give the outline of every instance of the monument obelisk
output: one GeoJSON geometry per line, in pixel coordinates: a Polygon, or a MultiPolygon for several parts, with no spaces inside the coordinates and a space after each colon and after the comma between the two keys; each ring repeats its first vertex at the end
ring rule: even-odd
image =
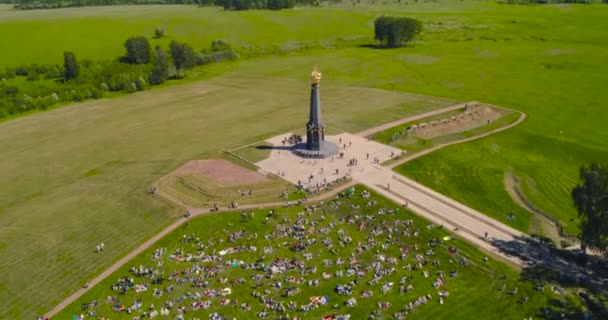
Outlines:
{"type": "Polygon", "coordinates": [[[339,152],[339,147],[334,143],[325,140],[325,126],[322,120],[321,114],[320,87],[321,74],[315,67],[311,74],[311,90],[310,95],[309,118],[306,124],[306,142],[295,146],[294,150],[292,151],[301,156],[309,158],[324,158],[332,156],[339,152]]]}
{"type": "Polygon", "coordinates": [[[316,66],[311,74],[311,83],[310,106],[310,112],[309,119],[306,125],[307,136],[306,147],[309,150],[320,150],[321,146],[321,142],[325,140],[324,131],[325,127],[321,117],[321,108],[319,88],[321,77],[321,73],[317,71],[316,66]]]}

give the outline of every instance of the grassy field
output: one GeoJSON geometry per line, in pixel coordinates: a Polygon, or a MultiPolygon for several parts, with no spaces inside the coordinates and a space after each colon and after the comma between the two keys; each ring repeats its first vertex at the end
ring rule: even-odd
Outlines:
{"type": "Polygon", "coordinates": [[[176,5],[117,6],[90,8],[72,8],[57,10],[44,10],[12,11],[10,5],[0,5],[0,36],[5,44],[11,44],[10,50],[0,50],[0,65],[10,66],[33,63],[62,63],[63,51],[73,51],[79,59],[112,59],[125,54],[123,44],[128,37],[136,35],[144,35],[152,39],[156,26],[166,26],[168,37],[152,40],[152,45],[160,44],[165,46],[172,40],[185,41],[198,50],[210,47],[212,40],[223,39],[236,46],[243,47],[254,46],[260,49],[277,47],[287,49],[306,42],[332,43],[341,38],[356,36],[369,36],[369,15],[340,10],[297,10],[226,12],[220,7],[199,8],[195,6],[176,5]],[[342,24],[336,24],[334,19],[340,20],[342,24]],[[331,13],[332,19],[324,19],[331,13]]]}
{"type": "MultiPolygon", "coordinates": [[[[3,178],[0,187],[0,255],[2,259],[0,266],[0,318],[28,318],[47,310],[64,296],[81,286],[87,277],[100,271],[135,247],[144,239],[155,233],[181,213],[153,200],[146,194],[153,182],[189,160],[215,155],[223,148],[228,149],[254,142],[302,126],[308,110],[309,85],[306,80],[310,68],[306,68],[291,79],[240,74],[232,74],[210,80],[144,92],[116,99],[101,100],[65,107],[0,123],[0,174],[3,178]],[[92,254],[98,242],[107,244],[104,256],[92,254]]],[[[329,83],[324,88],[328,94],[324,99],[326,114],[333,124],[356,131],[391,120],[452,104],[454,101],[369,89],[337,86],[329,83]],[[350,121],[353,115],[360,121],[350,121]]]]}
{"type": "MultiPolygon", "coordinates": [[[[533,283],[520,281],[517,272],[497,261],[483,262],[483,254],[461,240],[448,240],[439,245],[431,247],[427,243],[431,238],[442,239],[448,234],[445,230],[427,229],[428,222],[402,209],[393,214],[377,215],[378,210],[395,210],[396,204],[376,196],[368,200],[361,196],[362,188],[358,186],[352,201],[343,196],[338,206],[333,201],[320,205],[317,211],[306,215],[309,230],[311,221],[317,221],[315,228],[319,233],[305,232],[304,239],[319,240],[299,253],[290,249],[294,241],[291,236],[268,239],[263,237],[277,231],[279,226],[291,227],[303,209],[299,207],[275,209],[278,216],[267,218],[268,210],[256,211],[253,219],[244,220],[239,212],[218,214],[193,220],[187,229],[181,228],[162,239],[153,247],[134,259],[61,313],[58,318],[68,318],[73,315],[94,311],[100,316],[118,318],[140,315],[150,303],[154,303],[157,313],[164,302],[172,299],[177,302],[173,307],[172,316],[179,305],[185,305],[190,315],[195,314],[202,319],[212,312],[218,312],[229,317],[252,318],[265,308],[250,293],[268,291],[267,297],[285,305],[294,300],[298,306],[309,303],[309,296],[329,296],[329,303],[305,314],[298,310],[288,311],[292,316],[303,316],[308,319],[317,319],[327,314],[349,314],[358,319],[364,318],[374,310],[380,310],[383,318],[391,318],[392,314],[404,310],[404,305],[423,295],[430,294],[434,300],[413,310],[409,316],[418,319],[468,319],[480,317],[491,319],[520,319],[540,313],[549,299],[566,300],[546,290],[542,293],[535,291],[533,283]],[[339,284],[346,284],[356,277],[346,275],[346,270],[356,265],[336,266],[335,261],[339,257],[347,261],[352,252],[364,268],[379,260],[375,253],[377,249],[385,256],[398,258],[395,273],[382,278],[376,286],[367,283],[374,278],[372,270],[359,278],[352,295],[359,303],[354,307],[348,307],[343,303],[350,297],[334,293],[334,287],[339,284]],[[302,275],[299,269],[278,274],[257,284],[253,277],[267,272],[239,267],[221,266],[228,262],[241,261],[246,264],[263,261],[268,267],[276,258],[301,260],[306,268],[318,267],[316,274],[302,275]],[[223,255],[222,260],[206,262],[180,262],[168,257],[181,248],[184,256],[189,253],[195,255],[203,252],[208,255],[236,246],[255,246],[257,250],[223,255]],[[220,297],[208,298],[202,297],[201,301],[211,301],[211,308],[192,313],[190,305],[200,299],[187,295],[208,290],[220,290],[227,287],[232,288],[232,293],[225,298],[238,301],[237,306],[219,306],[220,297]],[[357,242],[366,243],[366,235],[376,227],[386,229],[383,224],[399,230],[420,231],[416,239],[400,235],[395,240],[387,231],[373,238],[378,246],[356,254],[357,242]],[[170,273],[192,268],[196,265],[203,267],[219,266],[217,274],[208,274],[205,270],[193,277],[209,282],[207,288],[196,288],[193,283],[178,284],[176,275],[169,280],[170,273]],[[125,277],[133,278],[135,284],[150,283],[147,291],[136,293],[130,288],[124,295],[110,289],[117,279],[125,277]],[[133,267],[151,267],[163,262],[162,271],[156,275],[165,279],[162,284],[152,285],[150,276],[138,277],[129,270],[133,267]],[[106,302],[107,296],[116,296],[126,308],[141,298],[144,310],[134,311],[130,316],[112,310],[113,303],[106,302]],[[291,297],[282,296],[286,288],[297,286],[284,281],[289,276],[310,280],[319,279],[319,286],[299,285],[301,292],[291,297]],[[416,264],[416,252],[423,256],[428,249],[433,249],[434,255],[422,258],[429,262],[416,271],[403,269],[406,264],[416,264]],[[376,215],[376,220],[368,220],[362,232],[358,228],[359,222],[346,223],[347,215],[376,215]],[[412,292],[399,294],[400,278],[411,277],[412,292]],[[217,243],[230,233],[245,230],[246,234],[234,242],[217,243]],[[437,271],[443,271],[446,277],[445,283],[437,290],[431,285],[437,278],[437,271]],[[320,241],[326,238],[332,239],[338,253],[332,254],[320,241]],[[338,228],[351,238],[351,242],[340,247],[338,228]],[[153,297],[154,287],[162,291],[172,285],[174,290],[159,297],[153,297]],[[437,291],[449,291],[449,296],[441,306],[438,302],[437,291]],[[394,283],[393,289],[384,295],[380,290],[382,284],[389,281],[394,283]],[[152,252],[162,248],[167,250],[159,259],[151,259],[152,252]],[[82,312],[81,305],[96,300],[101,303],[82,312]],[[411,249],[404,262],[399,257],[402,247],[411,249]],[[413,226],[393,225],[396,220],[403,221],[412,219],[413,226]],[[387,309],[379,309],[377,303],[381,301],[388,301],[393,305],[387,309]],[[252,311],[240,311],[240,303],[249,303],[252,311]],[[367,289],[373,293],[371,298],[362,298],[361,293],[367,289]],[[229,282],[242,277],[245,283],[234,285],[229,282]],[[448,251],[450,245],[460,251],[452,256],[448,251]],[[335,264],[327,268],[322,264],[328,258],[335,264]],[[530,297],[526,304],[517,303],[524,295],[530,297]],[[276,281],[280,281],[284,289],[278,289],[272,285],[276,281]],[[366,207],[370,200],[377,200],[376,207],[366,207]],[[312,261],[305,260],[305,253],[313,254],[312,261]],[[345,273],[343,279],[334,275],[340,270],[345,273]],[[390,242],[387,250],[382,250],[379,245],[390,242]],[[331,278],[326,280],[321,277],[322,273],[331,274],[331,278]],[[460,264],[461,257],[469,261],[467,266],[460,264]],[[325,234],[321,231],[325,226],[332,230],[325,234]],[[224,277],[229,281],[224,285],[218,280],[224,277]],[[429,279],[423,276],[423,269],[429,272],[429,279]],[[183,237],[191,237],[190,242],[183,243],[183,237]],[[516,286],[518,290],[516,295],[509,294],[516,286]],[[449,277],[452,271],[459,273],[456,277],[449,277]],[[329,213],[321,221],[324,209],[329,213]],[[353,204],[359,205],[362,209],[352,209],[353,204]],[[264,253],[265,248],[271,248],[272,253],[264,253]],[[418,244],[418,252],[413,247],[414,242],[418,244]],[[432,264],[436,259],[440,266],[432,264]]],[[[391,268],[391,264],[384,261],[382,268],[391,268]]]]}
{"type": "Polygon", "coordinates": [[[10,49],[0,50],[0,62],[5,65],[28,63],[60,63],[63,50],[74,50],[79,58],[113,58],[121,54],[123,39],[133,34],[152,34],[154,26],[166,22],[170,37],[191,42],[197,49],[209,46],[209,42],[220,37],[240,46],[289,46],[308,41],[331,41],[372,36],[371,20],[384,12],[422,18],[426,30],[413,48],[378,50],[360,47],[331,50],[318,50],[209,66],[200,77],[224,76],[207,81],[162,88],[125,97],[73,105],[0,123],[0,274],[0,318],[29,318],[46,310],[85,281],[171,221],[179,213],[145,195],[151,183],[187,161],[261,140],[303,125],[308,107],[308,73],[314,64],[323,72],[322,97],[326,124],[352,132],[458,101],[476,100],[521,110],[530,116],[522,126],[472,143],[449,147],[404,165],[403,172],[427,185],[500,219],[516,206],[503,189],[503,173],[511,167],[519,177],[526,177],[525,194],[536,206],[562,220],[569,232],[576,232],[576,213],[569,199],[570,188],[577,182],[579,165],[593,161],[608,162],[607,113],[602,108],[608,94],[603,85],[608,82],[608,37],[608,5],[507,6],[483,2],[450,2],[349,8],[345,6],[281,11],[221,12],[217,9],[171,6],[82,8],[27,12],[0,11],[0,36],[10,49]],[[93,255],[94,245],[102,241],[107,245],[104,255],[93,255]],[[451,98],[449,100],[404,94],[396,91],[451,98]]]}

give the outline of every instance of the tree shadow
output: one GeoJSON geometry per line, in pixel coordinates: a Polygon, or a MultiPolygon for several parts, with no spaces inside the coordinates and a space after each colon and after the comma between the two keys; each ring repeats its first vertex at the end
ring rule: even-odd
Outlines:
{"type": "Polygon", "coordinates": [[[366,48],[371,49],[384,50],[397,49],[405,47],[406,46],[396,47],[392,47],[376,44],[368,43],[370,44],[361,44],[356,46],[359,48],[366,48]]]}
{"type": "MultiPolygon", "coordinates": [[[[520,274],[520,280],[535,283],[538,290],[551,290],[558,297],[565,294],[564,289],[570,289],[576,291],[579,299],[586,309],[590,319],[608,319],[608,266],[605,258],[597,255],[590,255],[586,256],[579,250],[569,250],[557,248],[539,240],[527,237],[517,237],[513,240],[508,241],[491,238],[490,242],[504,254],[519,258],[524,264],[520,274]]],[[[537,316],[543,319],[585,319],[585,311],[581,310],[580,305],[575,305],[570,301],[556,298],[549,300],[549,305],[540,309],[537,316]]]]}

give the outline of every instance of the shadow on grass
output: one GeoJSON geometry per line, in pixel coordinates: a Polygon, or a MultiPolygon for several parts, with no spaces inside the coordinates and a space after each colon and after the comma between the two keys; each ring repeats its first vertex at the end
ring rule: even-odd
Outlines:
{"type": "Polygon", "coordinates": [[[414,47],[414,45],[413,43],[409,43],[406,45],[405,45],[394,47],[384,46],[386,45],[374,44],[370,43],[368,44],[361,44],[356,46],[359,48],[366,48],[371,49],[386,50],[397,49],[410,47],[414,47]]]}
{"type": "Polygon", "coordinates": [[[586,319],[585,313],[587,313],[590,319],[608,319],[608,263],[605,257],[597,255],[585,255],[579,250],[568,250],[556,248],[542,241],[529,238],[519,237],[514,240],[507,241],[495,239],[489,241],[502,252],[508,255],[516,257],[525,263],[520,274],[521,280],[535,283],[538,290],[552,290],[556,296],[565,296],[565,290],[575,291],[577,297],[580,301],[581,305],[576,305],[569,301],[558,299],[551,299],[549,305],[542,308],[537,316],[543,319],[586,319]],[[587,311],[583,310],[582,305],[587,311]]]}
{"type": "Polygon", "coordinates": [[[376,49],[383,50],[398,49],[402,47],[389,47],[381,45],[375,44],[371,44],[363,44],[356,46],[359,48],[363,48],[376,49]]]}
{"type": "Polygon", "coordinates": [[[262,145],[258,145],[260,146],[256,146],[255,149],[260,150],[285,150],[290,151],[294,149],[294,146],[278,146],[262,145]]]}

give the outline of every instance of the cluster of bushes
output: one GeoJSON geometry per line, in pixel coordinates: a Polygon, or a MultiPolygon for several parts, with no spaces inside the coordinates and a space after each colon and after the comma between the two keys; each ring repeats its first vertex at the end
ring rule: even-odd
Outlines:
{"type": "Polygon", "coordinates": [[[187,75],[187,71],[195,66],[238,58],[238,56],[227,43],[221,40],[214,41],[209,49],[197,53],[187,44],[173,41],[168,50],[158,46],[152,50],[146,37],[139,36],[128,39],[125,43],[126,55],[110,61],[92,61],[88,60],[78,61],[72,52],[64,52],[64,65],[25,65],[14,68],[8,68],[0,73],[0,118],[33,110],[44,110],[62,102],[78,102],[83,100],[100,98],[110,92],[122,92],[129,93],[143,90],[148,86],[161,84],[167,80],[180,78],[187,75]],[[20,82],[18,77],[24,77],[28,82],[20,82]]]}
{"type": "Polygon", "coordinates": [[[383,16],[375,19],[375,37],[379,42],[381,46],[393,48],[405,46],[414,39],[415,35],[420,33],[423,28],[422,22],[416,19],[404,17],[393,17],[383,16]]]}
{"type": "Polygon", "coordinates": [[[215,4],[222,7],[226,10],[238,10],[261,9],[279,10],[282,9],[293,8],[297,4],[318,6],[320,4],[320,0],[215,0],[215,4]]]}

